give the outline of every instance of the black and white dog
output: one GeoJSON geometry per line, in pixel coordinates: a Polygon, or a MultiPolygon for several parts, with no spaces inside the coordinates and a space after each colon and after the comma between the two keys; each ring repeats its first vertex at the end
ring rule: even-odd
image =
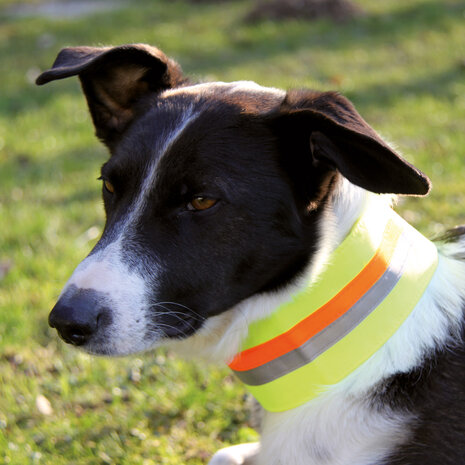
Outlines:
{"type": "MultiPolygon", "coordinates": [[[[178,65],[156,48],[141,44],[110,48],[77,47],[61,50],[52,68],[37,78],[38,85],[78,74],[98,135],[112,154],[101,170],[106,221],[101,239],[86,259],[74,270],[48,320],[64,340],[94,354],[123,355],[164,345],[226,364],[238,351],[250,323],[268,315],[326,267],[327,258],[348,233],[368,201],[376,203],[379,211],[391,209],[393,194],[424,195],[429,191],[429,180],[390,148],[356,111],[348,100],[336,93],[305,90],[288,92],[247,82],[189,84],[178,65]]],[[[427,289],[408,319],[378,352],[345,379],[305,405],[284,412],[263,414],[261,443],[240,445],[225,449],[214,455],[210,464],[297,465],[439,465],[465,463],[465,353],[462,338],[462,313],[465,295],[465,231],[458,229],[441,241],[438,267],[427,289]]]]}

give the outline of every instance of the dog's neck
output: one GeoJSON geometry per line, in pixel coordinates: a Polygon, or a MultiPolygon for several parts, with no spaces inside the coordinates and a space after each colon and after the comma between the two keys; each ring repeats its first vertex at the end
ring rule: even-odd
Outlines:
{"type": "Polygon", "coordinates": [[[316,253],[304,274],[304,278],[307,283],[316,280],[318,276],[325,268],[332,253],[339,246],[349,233],[366,208],[368,204],[377,204],[380,209],[387,211],[391,208],[394,197],[390,195],[380,195],[374,194],[349,182],[348,180],[340,176],[335,189],[330,198],[322,217],[320,225],[320,243],[316,253]]]}
{"type": "MultiPolygon", "coordinates": [[[[422,366],[426,358],[460,340],[463,321],[462,309],[465,298],[462,282],[465,275],[465,264],[462,259],[465,249],[465,242],[438,243],[439,260],[437,269],[426,291],[406,321],[387,343],[368,360],[343,380],[318,397],[294,409],[281,412],[266,412],[262,418],[261,453],[256,465],[280,463],[340,465],[358,464],[365,465],[379,463],[397,446],[409,440],[410,422],[417,420],[406,411],[393,411],[390,405],[379,404],[374,399],[375,394],[384,389],[386,381],[400,374],[410,372],[422,366]]],[[[357,208],[351,209],[346,201],[347,196],[332,206],[334,223],[347,233],[351,228],[366,200],[374,196],[370,194],[364,195],[356,188],[350,191],[353,199],[358,199],[357,208]]],[[[389,208],[390,200],[375,196],[380,208],[389,208]]],[[[333,245],[337,246],[338,242],[334,240],[333,245]]]]}
{"type": "Polygon", "coordinates": [[[239,352],[229,366],[268,411],[281,411],[295,408],[318,396],[330,386],[338,384],[372,356],[393,336],[413,310],[429,284],[437,266],[437,250],[435,246],[390,209],[380,211],[378,204],[370,201],[349,233],[330,255],[329,263],[316,279],[312,276],[308,286],[268,316],[250,324],[248,334],[239,352]]]}

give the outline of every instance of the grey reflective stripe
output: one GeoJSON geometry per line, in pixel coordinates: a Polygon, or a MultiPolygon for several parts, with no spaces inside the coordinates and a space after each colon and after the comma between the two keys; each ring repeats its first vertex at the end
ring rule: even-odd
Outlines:
{"type": "Polygon", "coordinates": [[[407,261],[413,238],[409,234],[408,230],[404,230],[398,241],[389,266],[383,274],[369,290],[349,309],[340,317],[299,347],[277,358],[250,370],[233,372],[246,384],[252,386],[263,385],[281,377],[309,363],[335,344],[350,332],[372,312],[377,308],[393,289],[401,277],[407,261]]]}

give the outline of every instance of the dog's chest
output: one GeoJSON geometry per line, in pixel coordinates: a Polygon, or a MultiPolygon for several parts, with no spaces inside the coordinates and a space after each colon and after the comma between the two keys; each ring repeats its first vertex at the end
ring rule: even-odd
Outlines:
{"type": "Polygon", "coordinates": [[[411,415],[389,411],[380,412],[369,407],[367,402],[332,393],[317,401],[303,406],[292,411],[265,415],[261,445],[261,453],[255,465],[283,465],[289,463],[296,465],[376,465],[409,439],[411,415]]]}

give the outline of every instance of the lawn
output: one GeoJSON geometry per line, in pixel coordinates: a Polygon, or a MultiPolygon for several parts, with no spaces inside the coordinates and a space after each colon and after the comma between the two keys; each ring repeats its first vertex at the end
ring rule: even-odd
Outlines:
{"type": "Polygon", "coordinates": [[[226,370],[180,360],[165,350],[125,359],[93,358],[66,347],[47,326],[47,316],[68,276],[97,240],[104,219],[97,174],[107,155],[94,137],[92,125],[76,78],[38,88],[32,84],[38,72],[50,66],[61,46],[145,42],[156,45],[181,63],[186,73],[201,80],[252,80],[275,87],[310,87],[323,90],[336,89],[350,97],[368,121],[432,179],[434,188],[429,198],[403,200],[399,207],[405,217],[428,236],[464,221],[465,131],[465,6],[462,1],[410,0],[356,0],[366,14],[347,23],[293,21],[246,24],[243,19],[250,2],[242,1],[191,3],[167,0],[127,2],[127,6],[78,18],[14,17],[11,12],[12,0],[0,0],[0,56],[1,60],[0,127],[0,463],[69,465],[88,464],[203,464],[217,447],[257,438],[249,423],[245,391],[226,370]]]}

